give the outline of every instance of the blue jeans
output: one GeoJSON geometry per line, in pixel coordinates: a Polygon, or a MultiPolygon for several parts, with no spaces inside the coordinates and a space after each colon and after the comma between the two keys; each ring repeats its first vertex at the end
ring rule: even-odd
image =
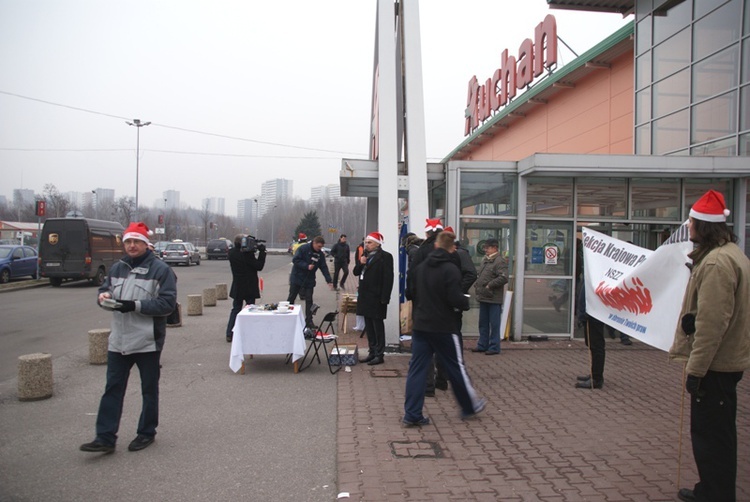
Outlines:
{"type": "Polygon", "coordinates": [[[428,366],[432,363],[434,353],[445,371],[447,379],[451,382],[451,387],[464,416],[473,415],[480,400],[477,396],[466,371],[460,347],[459,334],[436,333],[413,330],[412,335],[412,354],[407,375],[404,407],[405,411],[404,420],[409,421],[420,421],[423,417],[423,409],[425,394],[425,386],[428,366]]]}
{"type": "Polygon", "coordinates": [[[96,424],[96,438],[99,442],[110,445],[116,444],[124,400],[131,368],[134,364],[138,366],[141,380],[142,409],[136,434],[151,437],[155,436],[158,423],[158,403],[160,368],[160,351],[124,355],[117,352],[108,351],[107,378],[104,394],[101,399],[96,424]]]}
{"type": "Polygon", "coordinates": [[[477,349],[484,351],[493,351],[500,352],[500,328],[502,309],[502,305],[493,303],[479,302],[479,339],[477,343],[477,349]]]}

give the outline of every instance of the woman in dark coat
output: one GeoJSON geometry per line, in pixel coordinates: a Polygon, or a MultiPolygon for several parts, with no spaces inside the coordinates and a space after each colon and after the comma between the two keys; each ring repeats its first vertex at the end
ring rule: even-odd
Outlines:
{"type": "Polygon", "coordinates": [[[226,330],[226,341],[231,343],[233,336],[233,329],[237,315],[241,310],[244,303],[254,304],[256,299],[260,297],[260,292],[258,276],[258,272],[263,270],[266,258],[266,247],[262,244],[257,245],[257,258],[255,250],[242,250],[242,244],[243,234],[237,234],[234,240],[234,246],[229,253],[229,260],[233,279],[229,294],[233,300],[233,304],[226,330]]]}
{"type": "Polygon", "coordinates": [[[384,363],[385,337],[384,320],[387,314],[387,306],[389,302],[394,282],[394,273],[393,256],[382,249],[383,237],[379,232],[372,232],[365,238],[365,248],[366,252],[355,266],[354,274],[359,276],[359,284],[356,314],[365,317],[365,329],[368,337],[369,355],[360,361],[369,365],[375,365],[384,363]]]}

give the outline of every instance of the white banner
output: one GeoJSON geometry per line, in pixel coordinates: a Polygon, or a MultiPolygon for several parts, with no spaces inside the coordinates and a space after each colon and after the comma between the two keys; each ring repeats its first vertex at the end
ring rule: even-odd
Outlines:
{"type": "Polygon", "coordinates": [[[687,256],[694,246],[689,240],[686,222],[666,241],[654,251],[639,247],[584,227],[582,231],[584,252],[584,279],[586,287],[586,310],[588,314],[621,332],[659,349],[666,351],[671,347],[684,293],[690,276],[690,271],[686,265],[690,260],[687,256]]]}

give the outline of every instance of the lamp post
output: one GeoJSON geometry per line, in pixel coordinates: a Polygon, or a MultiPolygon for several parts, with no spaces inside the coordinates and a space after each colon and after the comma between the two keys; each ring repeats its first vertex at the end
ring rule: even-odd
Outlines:
{"type": "Polygon", "coordinates": [[[136,164],[136,178],[135,201],[135,207],[133,220],[138,221],[139,193],[139,138],[140,128],[151,124],[151,121],[143,122],[139,119],[133,119],[133,122],[125,121],[130,126],[135,126],[137,129],[137,141],[136,164]]]}
{"type": "Polygon", "coordinates": [[[257,198],[252,200],[255,202],[255,219],[254,217],[256,227],[255,234],[256,238],[258,235],[258,226],[259,210],[259,206],[257,198]]]}
{"type": "Polygon", "coordinates": [[[95,210],[95,218],[98,219],[98,198],[96,190],[92,190],[93,197],[93,201],[92,204],[95,210]]]}
{"type": "Polygon", "coordinates": [[[271,242],[271,246],[273,246],[275,239],[274,229],[275,215],[275,211],[274,211],[277,206],[278,205],[274,205],[272,209],[272,225],[271,242]]]}

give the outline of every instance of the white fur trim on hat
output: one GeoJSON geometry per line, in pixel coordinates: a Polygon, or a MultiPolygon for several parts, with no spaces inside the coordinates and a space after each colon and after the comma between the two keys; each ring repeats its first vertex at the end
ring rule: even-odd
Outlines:
{"type": "Polygon", "coordinates": [[[695,219],[713,223],[722,222],[726,222],[726,218],[730,215],[730,210],[726,208],[726,204],[723,196],[720,192],[713,190],[709,190],[693,205],[688,215],[695,219]]]}
{"type": "Polygon", "coordinates": [[[443,227],[439,218],[434,218],[436,219],[426,219],[426,221],[425,232],[430,231],[442,230],[444,228],[443,227]]]}
{"type": "Polygon", "coordinates": [[[148,244],[150,241],[148,237],[152,233],[144,223],[140,222],[134,222],[129,225],[123,234],[123,242],[129,239],[133,239],[140,240],[148,244]]]}
{"type": "Polygon", "coordinates": [[[383,235],[381,233],[377,232],[370,232],[372,233],[368,234],[365,240],[370,240],[382,245],[384,241],[383,235]]]}

